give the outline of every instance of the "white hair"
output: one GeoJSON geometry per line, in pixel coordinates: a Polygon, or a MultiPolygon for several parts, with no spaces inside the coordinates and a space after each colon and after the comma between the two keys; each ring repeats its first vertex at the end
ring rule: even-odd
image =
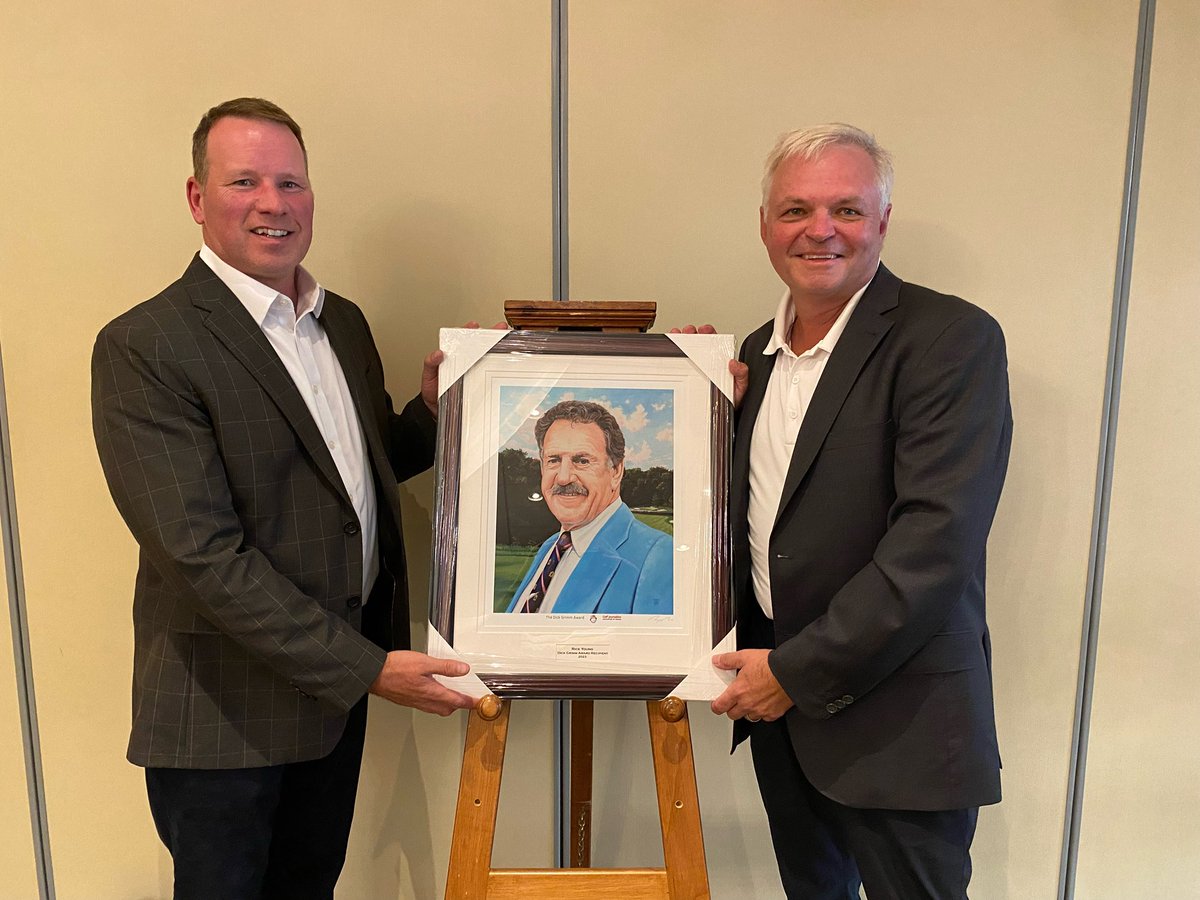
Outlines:
{"type": "Polygon", "coordinates": [[[766,208],[775,173],[783,162],[796,157],[811,161],[830,148],[836,146],[852,146],[861,148],[870,158],[876,173],[876,182],[879,192],[881,210],[889,205],[894,177],[891,154],[875,141],[872,135],[854,126],[841,123],[831,123],[790,131],[780,135],[765,161],[762,182],[762,207],[766,208]]]}

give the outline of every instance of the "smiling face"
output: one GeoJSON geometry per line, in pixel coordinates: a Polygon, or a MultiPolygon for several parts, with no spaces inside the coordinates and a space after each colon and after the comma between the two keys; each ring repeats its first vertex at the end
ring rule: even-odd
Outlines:
{"type": "Polygon", "coordinates": [[[834,145],[811,160],[796,156],[781,163],[774,175],[766,205],[760,210],[760,234],[774,268],[790,289],[796,308],[817,311],[843,304],[870,280],[877,268],[892,206],[882,207],[875,169],[867,152],[853,145],[834,145]]]}
{"type": "Polygon", "coordinates": [[[308,179],[304,152],[294,134],[281,123],[226,116],[213,125],[207,139],[207,174],[203,185],[192,176],[187,182],[187,195],[192,216],[202,227],[203,240],[225,263],[296,301],[295,272],[311,244],[314,201],[308,179]]]}
{"type": "Polygon", "coordinates": [[[619,496],[624,463],[613,466],[608,458],[603,430],[594,423],[579,423],[561,419],[552,423],[544,436],[541,452],[541,490],[548,507],[566,530],[585,525],[594,519],[619,496]]]}

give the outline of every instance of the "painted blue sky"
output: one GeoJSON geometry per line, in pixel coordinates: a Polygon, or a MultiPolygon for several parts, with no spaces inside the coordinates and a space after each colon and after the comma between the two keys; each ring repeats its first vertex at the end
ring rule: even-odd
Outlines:
{"type": "Polygon", "coordinates": [[[572,399],[600,403],[610,410],[622,428],[626,442],[626,468],[644,468],[659,466],[674,470],[673,409],[673,390],[657,389],[572,386],[568,384],[551,387],[506,385],[500,386],[500,449],[517,448],[536,458],[537,450],[533,427],[540,413],[561,401],[572,399]]]}

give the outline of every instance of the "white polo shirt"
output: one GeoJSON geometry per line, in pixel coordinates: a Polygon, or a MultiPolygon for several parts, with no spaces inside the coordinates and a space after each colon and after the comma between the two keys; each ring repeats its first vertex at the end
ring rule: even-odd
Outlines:
{"type": "Polygon", "coordinates": [[[777,516],[783,487],[790,464],[798,433],[826,364],[869,282],[853,294],[825,336],[810,349],[797,356],[790,347],[790,333],[796,316],[790,292],[786,290],[777,309],[772,337],[762,352],[764,356],[775,355],[775,362],[752,433],[749,470],[750,492],[748,516],[753,585],[758,602],[767,617],[774,619],[769,567],[769,541],[777,516]]]}

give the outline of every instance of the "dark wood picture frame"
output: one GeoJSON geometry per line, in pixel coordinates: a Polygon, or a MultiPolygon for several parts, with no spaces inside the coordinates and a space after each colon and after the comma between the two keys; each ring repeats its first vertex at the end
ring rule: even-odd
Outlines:
{"type": "MultiPolygon", "coordinates": [[[[457,576],[460,559],[459,544],[460,479],[464,378],[445,388],[440,400],[437,457],[437,483],[431,588],[430,625],[451,648],[454,644],[457,576]]],[[[728,396],[697,368],[694,377],[708,381],[706,419],[709,433],[704,445],[710,447],[709,536],[711,551],[711,608],[705,616],[700,609],[692,621],[706,624],[710,645],[716,647],[734,627],[728,511],[733,406],[728,396]]],[[[497,697],[556,699],[660,699],[666,697],[688,676],[686,670],[641,674],[589,672],[584,674],[476,671],[483,682],[497,697]]],[[[510,331],[489,350],[488,354],[515,354],[508,362],[520,367],[520,359],[535,359],[541,356],[675,358],[687,356],[674,341],[662,334],[614,334],[510,331]]]]}

